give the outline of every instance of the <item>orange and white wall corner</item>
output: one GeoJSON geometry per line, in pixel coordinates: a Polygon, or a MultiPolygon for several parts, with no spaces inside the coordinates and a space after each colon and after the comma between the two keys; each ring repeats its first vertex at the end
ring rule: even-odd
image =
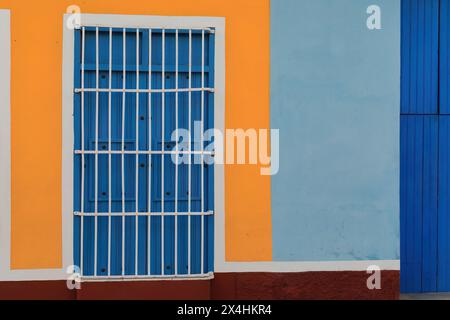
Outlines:
{"type": "Polygon", "coordinates": [[[366,9],[375,1],[345,0],[289,0],[283,1],[255,0],[245,1],[206,0],[190,1],[177,0],[152,2],[133,0],[127,2],[99,0],[69,1],[43,0],[39,1],[1,0],[0,6],[0,298],[34,298],[190,298],[264,298],[268,299],[297,298],[397,298],[399,292],[399,138],[400,68],[400,1],[375,0],[383,12],[383,29],[368,30],[366,9]],[[64,192],[63,177],[64,148],[63,72],[63,17],[69,5],[77,4],[83,13],[150,16],[223,17],[225,22],[224,47],[224,128],[280,129],[279,172],[272,176],[261,175],[261,165],[225,165],[223,172],[223,211],[217,215],[215,241],[214,280],[143,281],[108,281],[84,283],[81,290],[68,290],[66,268],[70,263],[71,241],[64,224],[68,217],[63,214],[64,192]],[[381,288],[368,288],[369,266],[377,266],[381,271],[381,288]]]}

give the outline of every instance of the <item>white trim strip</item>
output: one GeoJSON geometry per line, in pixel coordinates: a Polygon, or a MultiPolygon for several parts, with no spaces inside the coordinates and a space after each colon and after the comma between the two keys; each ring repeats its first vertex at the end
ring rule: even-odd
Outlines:
{"type": "MultiPolygon", "coordinates": [[[[205,32],[206,31],[202,30],[202,43],[201,62],[202,66],[201,75],[201,89],[202,87],[201,96],[201,101],[200,105],[201,111],[201,123],[200,144],[201,158],[200,165],[201,165],[200,169],[201,173],[200,182],[201,186],[200,190],[201,194],[201,199],[200,204],[202,213],[204,210],[204,175],[204,156],[203,154],[204,146],[204,99],[205,97],[203,88],[205,84],[205,43],[205,32]]],[[[200,267],[201,273],[204,273],[204,216],[201,216],[201,237],[200,241],[201,245],[201,263],[200,267]]]]}
{"type": "Polygon", "coordinates": [[[79,150],[75,150],[74,153],[77,154],[131,154],[154,154],[158,155],[165,154],[181,154],[202,155],[200,154],[207,155],[212,155],[216,154],[214,152],[206,151],[191,151],[193,152],[178,150],[180,151],[167,151],[169,150],[161,151],[150,151],[140,150],[136,152],[137,151],[119,151],[115,150],[109,151],[97,150],[99,151],[91,150],[84,150],[86,151],[79,150]]]}
{"type": "Polygon", "coordinates": [[[136,213],[135,220],[135,276],[139,275],[138,274],[138,244],[139,228],[138,224],[139,220],[139,141],[139,127],[140,129],[139,120],[139,110],[140,112],[139,103],[139,94],[140,80],[139,78],[140,74],[139,70],[140,60],[139,62],[140,54],[140,39],[139,34],[140,30],[138,28],[136,31],[136,90],[136,111],[135,117],[136,143],[135,148],[136,152],[135,157],[135,209],[136,213]]]}
{"type": "Polygon", "coordinates": [[[67,28],[67,21],[71,15],[65,15],[63,22],[63,37],[62,92],[62,160],[62,220],[63,270],[55,270],[54,273],[65,272],[69,266],[74,265],[74,246],[73,233],[74,219],[72,214],[73,208],[73,182],[74,158],[73,153],[74,133],[73,122],[74,100],[74,93],[72,89],[74,86],[74,64],[75,52],[74,48],[75,40],[75,35],[73,30],[67,28]]]}
{"type": "MultiPolygon", "coordinates": [[[[147,216],[157,216],[162,217],[160,216],[164,213],[160,212],[138,212],[137,214],[132,212],[127,212],[124,214],[117,212],[112,212],[108,213],[100,213],[97,215],[101,217],[114,216],[122,216],[124,215],[129,217],[140,216],[144,217],[147,216]]],[[[214,215],[214,211],[210,211],[206,212],[165,212],[164,215],[169,216],[178,216],[176,215],[185,216],[189,215],[196,216],[209,216],[214,215]]],[[[96,215],[95,213],[88,213],[74,212],[75,217],[76,216],[81,216],[92,217],[96,215]]]]}
{"type": "MultiPolygon", "coordinates": [[[[98,190],[99,186],[98,175],[99,177],[98,167],[99,157],[97,153],[95,155],[94,185],[94,203],[95,207],[94,212],[95,213],[94,220],[94,275],[97,275],[97,270],[98,236],[98,190]]],[[[98,152],[99,150],[99,115],[99,92],[96,92],[95,103],[95,151],[98,152]]],[[[96,46],[96,58],[95,56],[96,64],[96,76],[95,74],[96,82],[96,88],[99,89],[99,37],[99,28],[96,28],[95,32],[96,46]]]]}
{"type": "MultiPolygon", "coordinates": [[[[152,149],[152,95],[149,90],[148,97],[148,149],[151,153],[152,149]]],[[[151,191],[152,181],[152,155],[153,154],[149,153],[148,158],[148,205],[147,211],[151,213],[152,201],[152,195],[151,191]]],[[[152,220],[150,215],[147,219],[148,252],[147,253],[147,274],[151,276],[151,226],[152,220]]],[[[152,31],[150,28],[149,33],[149,62],[148,85],[150,91],[152,87],[152,31]]]]}
{"type": "Polygon", "coordinates": [[[227,262],[219,267],[221,268],[215,271],[215,273],[228,272],[261,272],[282,273],[286,273],[290,272],[294,273],[307,272],[320,272],[351,271],[367,271],[367,267],[375,265],[378,266],[382,270],[390,270],[395,271],[400,270],[400,260],[362,260],[360,261],[327,261],[283,262],[232,262],[227,262]]]}
{"type": "MultiPolygon", "coordinates": [[[[179,274],[178,273],[178,172],[179,166],[178,162],[179,158],[177,155],[177,160],[175,164],[175,191],[174,189],[175,195],[175,225],[174,230],[175,236],[174,244],[175,250],[174,257],[175,271],[175,275],[179,274]]],[[[178,72],[179,66],[179,34],[177,28],[175,38],[175,55],[176,59],[175,63],[176,65],[175,80],[175,88],[178,89],[179,85],[179,70],[178,72]]],[[[179,125],[179,120],[178,118],[179,114],[178,107],[179,109],[178,102],[179,104],[178,98],[179,94],[175,92],[175,129],[177,133],[176,136],[176,152],[178,152],[178,145],[179,139],[178,135],[179,125]]]]}
{"type": "MultiPolygon", "coordinates": [[[[181,17],[175,16],[158,16],[136,15],[108,14],[80,14],[81,26],[98,27],[128,28],[133,29],[140,28],[165,29],[173,29],[186,30],[190,29],[199,31],[204,30],[217,33],[217,27],[224,25],[224,18],[218,17],[192,16],[185,16],[181,17]],[[210,28],[212,27],[203,27],[206,25],[215,27],[215,31],[210,28]]],[[[69,16],[67,13],[65,16],[69,16]]]]}
{"type": "Polygon", "coordinates": [[[121,281],[147,281],[170,280],[210,280],[214,278],[214,273],[205,273],[207,274],[179,275],[153,275],[151,278],[143,276],[114,276],[108,277],[104,276],[92,277],[82,277],[81,280],[83,282],[88,282],[121,281]]]}
{"type": "MultiPolygon", "coordinates": [[[[124,154],[125,148],[125,111],[126,95],[124,91],[122,94],[122,140],[121,149],[122,153],[121,160],[121,165],[122,169],[121,175],[122,208],[122,253],[121,251],[122,257],[122,275],[125,275],[125,214],[126,210],[125,205],[125,160],[124,154]]],[[[126,29],[123,29],[123,56],[122,54],[123,62],[123,79],[122,88],[125,89],[126,87],[126,29]]]]}
{"type": "MultiPolygon", "coordinates": [[[[112,253],[111,249],[112,219],[111,215],[112,209],[112,155],[113,154],[109,153],[108,158],[108,209],[109,213],[108,224],[108,275],[111,275],[111,261],[112,253]]],[[[108,94],[108,149],[110,153],[112,150],[112,95],[110,91],[108,94]]],[[[113,38],[112,28],[109,28],[109,81],[108,88],[111,89],[112,87],[112,47],[112,36],[113,38]]]]}
{"type": "Polygon", "coordinates": [[[96,92],[107,93],[111,92],[116,93],[123,93],[121,92],[130,93],[163,93],[197,92],[215,92],[215,88],[182,88],[172,89],[168,88],[160,89],[119,89],[97,88],[74,88],[75,93],[88,92],[96,92]]]}
{"type": "MultiPolygon", "coordinates": [[[[84,219],[82,216],[80,223],[80,273],[83,274],[84,258],[84,219]]],[[[81,87],[84,88],[85,82],[85,71],[84,73],[85,65],[85,28],[82,28],[82,40],[81,38],[82,46],[81,69],[81,87]]],[[[85,95],[83,92],[81,95],[81,149],[84,153],[85,150],[84,133],[84,123],[85,125],[84,117],[85,99],[85,95]]],[[[82,155],[81,160],[81,195],[80,193],[81,201],[81,212],[84,212],[84,200],[85,168],[85,157],[86,156],[82,155]]]]}
{"type": "MultiPolygon", "coordinates": [[[[192,113],[191,109],[192,105],[192,90],[191,92],[192,86],[192,30],[189,30],[189,49],[188,76],[189,80],[188,89],[189,87],[188,96],[188,132],[192,133],[192,127],[191,123],[192,119],[192,113]]],[[[191,220],[192,222],[190,213],[188,216],[188,274],[191,274],[191,220]]],[[[192,169],[191,167],[192,157],[190,154],[188,165],[188,212],[191,213],[191,173],[192,169]]],[[[189,152],[192,152],[192,134],[189,134],[188,148],[189,152]]]]}
{"type": "MultiPolygon", "coordinates": [[[[165,176],[165,172],[164,168],[165,162],[165,157],[164,152],[161,156],[161,274],[164,275],[165,257],[165,226],[164,224],[165,220],[164,216],[165,206],[165,198],[164,196],[165,192],[164,188],[165,176]]],[[[161,148],[163,152],[165,149],[165,87],[165,28],[162,31],[162,76],[161,80],[163,92],[162,95],[162,104],[161,111],[162,115],[161,134],[161,142],[162,140],[161,148]]]]}
{"type": "Polygon", "coordinates": [[[11,139],[10,133],[11,131],[10,112],[10,100],[11,60],[11,46],[10,23],[10,10],[0,10],[0,49],[0,81],[0,172],[0,275],[7,273],[10,268],[10,236],[11,214],[11,139]]]}

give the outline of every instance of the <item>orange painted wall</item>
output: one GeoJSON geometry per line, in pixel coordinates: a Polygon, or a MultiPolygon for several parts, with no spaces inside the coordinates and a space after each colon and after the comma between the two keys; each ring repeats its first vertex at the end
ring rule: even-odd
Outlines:
{"type": "MultiPolygon", "coordinates": [[[[74,4],[79,5],[83,13],[197,16],[221,16],[226,18],[226,128],[269,128],[269,102],[270,0],[95,0],[38,0],[0,0],[0,8],[11,9],[12,37],[12,90],[11,94],[12,148],[12,170],[11,269],[58,268],[62,266],[61,189],[61,139],[62,125],[61,119],[62,29],[62,20],[68,6],[74,4]]],[[[272,261],[272,231],[270,217],[270,178],[261,176],[258,166],[227,166],[225,171],[226,195],[226,261],[272,261]]]]}

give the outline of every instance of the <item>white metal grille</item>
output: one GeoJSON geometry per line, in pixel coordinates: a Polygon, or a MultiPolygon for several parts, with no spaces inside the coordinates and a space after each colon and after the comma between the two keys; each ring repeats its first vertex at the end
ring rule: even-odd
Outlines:
{"type": "Polygon", "coordinates": [[[214,154],[204,150],[205,93],[213,94],[214,88],[205,87],[205,35],[214,33],[213,29],[207,28],[182,30],[188,33],[189,44],[188,55],[188,88],[179,88],[179,34],[181,29],[171,29],[170,32],[175,32],[175,88],[166,88],[166,29],[162,29],[157,32],[162,37],[161,54],[161,88],[152,89],[152,52],[152,38],[156,29],[135,29],[136,58],[135,71],[136,88],[127,88],[127,78],[130,74],[130,66],[127,62],[127,39],[131,32],[125,28],[121,30],[122,38],[122,88],[113,88],[113,34],[118,33],[117,29],[108,28],[108,88],[100,87],[100,58],[99,27],[90,28],[89,32],[95,32],[95,86],[86,86],[86,39],[87,27],[81,27],[80,34],[81,45],[80,78],[81,87],[75,87],[73,92],[80,97],[80,134],[81,148],[74,148],[74,155],[81,159],[80,210],[74,210],[74,218],[79,218],[79,257],[81,273],[85,278],[112,279],[119,278],[128,279],[145,277],[158,278],[185,278],[211,275],[209,271],[205,269],[205,217],[214,216],[214,210],[205,210],[204,156],[214,154]],[[192,133],[192,93],[200,93],[201,126],[200,151],[192,148],[193,142],[190,137],[188,151],[180,150],[177,143],[174,150],[165,150],[165,135],[166,97],[167,93],[175,93],[175,127],[179,129],[179,93],[188,93],[188,130],[192,133]],[[165,190],[165,155],[189,155],[189,159],[196,155],[201,157],[200,174],[200,211],[192,212],[192,162],[188,163],[188,200],[186,213],[179,211],[179,164],[175,164],[174,210],[166,211],[165,190]],[[152,150],[152,94],[161,93],[161,150],[152,150]],[[135,155],[135,172],[134,213],[127,209],[125,170],[125,156],[135,155]],[[112,123],[112,94],[121,94],[122,101],[121,124],[121,138],[119,150],[113,148],[112,123]],[[112,274],[113,255],[112,248],[112,222],[115,217],[121,218],[121,266],[120,274],[112,274]],[[135,150],[127,150],[126,132],[127,94],[135,94],[135,150]],[[99,159],[102,155],[107,157],[108,187],[107,212],[99,212],[99,159]],[[107,273],[98,273],[99,218],[107,217],[107,273]],[[192,71],[193,32],[201,32],[201,87],[194,87],[192,81],[192,71]],[[167,217],[174,217],[174,271],[166,273],[165,221],[167,217]],[[161,156],[160,191],[161,210],[152,211],[152,156],[161,156]],[[154,254],[151,242],[152,217],[160,217],[161,228],[160,243],[160,272],[151,273],[154,254]],[[88,93],[95,95],[94,148],[86,148],[86,102],[88,93]],[[193,272],[191,261],[193,247],[191,243],[192,221],[193,216],[200,218],[200,272],[193,272]],[[134,274],[127,273],[126,248],[126,217],[135,217],[134,238],[134,274]],[[180,273],[179,266],[179,217],[188,217],[187,227],[187,272],[180,273]],[[84,260],[86,247],[85,219],[94,219],[93,244],[93,271],[89,275],[84,269],[87,264],[84,260]],[[140,183],[139,156],[146,156],[148,160],[148,186],[146,192],[147,210],[139,210],[140,183]],[[94,210],[86,210],[86,167],[87,157],[94,157],[94,210]],[[140,101],[144,95],[147,100],[148,136],[148,148],[144,150],[140,147],[140,129],[142,122],[139,116],[140,101]],[[142,30],[148,30],[148,71],[147,88],[142,88],[140,64],[143,35],[142,30]],[[113,209],[112,186],[113,174],[119,174],[121,181],[121,211],[116,213],[113,209]],[[147,246],[145,255],[139,249],[139,217],[147,217],[147,246]],[[100,149],[99,133],[100,121],[107,121],[107,149],[100,149]],[[100,94],[107,94],[107,120],[100,118],[100,94]],[[113,156],[120,157],[121,168],[119,173],[113,171],[113,156]],[[145,256],[147,266],[144,272],[139,272],[138,263],[145,256]]]}

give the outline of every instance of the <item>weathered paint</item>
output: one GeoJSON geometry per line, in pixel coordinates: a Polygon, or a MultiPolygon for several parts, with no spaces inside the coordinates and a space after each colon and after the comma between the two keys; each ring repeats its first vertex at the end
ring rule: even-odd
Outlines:
{"type": "Polygon", "coordinates": [[[322,0],[308,1],[286,0],[271,2],[271,128],[280,128],[280,172],[272,180],[273,259],[280,261],[360,260],[399,259],[399,141],[400,87],[400,0],[322,0]],[[372,3],[381,7],[382,30],[369,30],[366,25],[367,9],[372,3]]]}

